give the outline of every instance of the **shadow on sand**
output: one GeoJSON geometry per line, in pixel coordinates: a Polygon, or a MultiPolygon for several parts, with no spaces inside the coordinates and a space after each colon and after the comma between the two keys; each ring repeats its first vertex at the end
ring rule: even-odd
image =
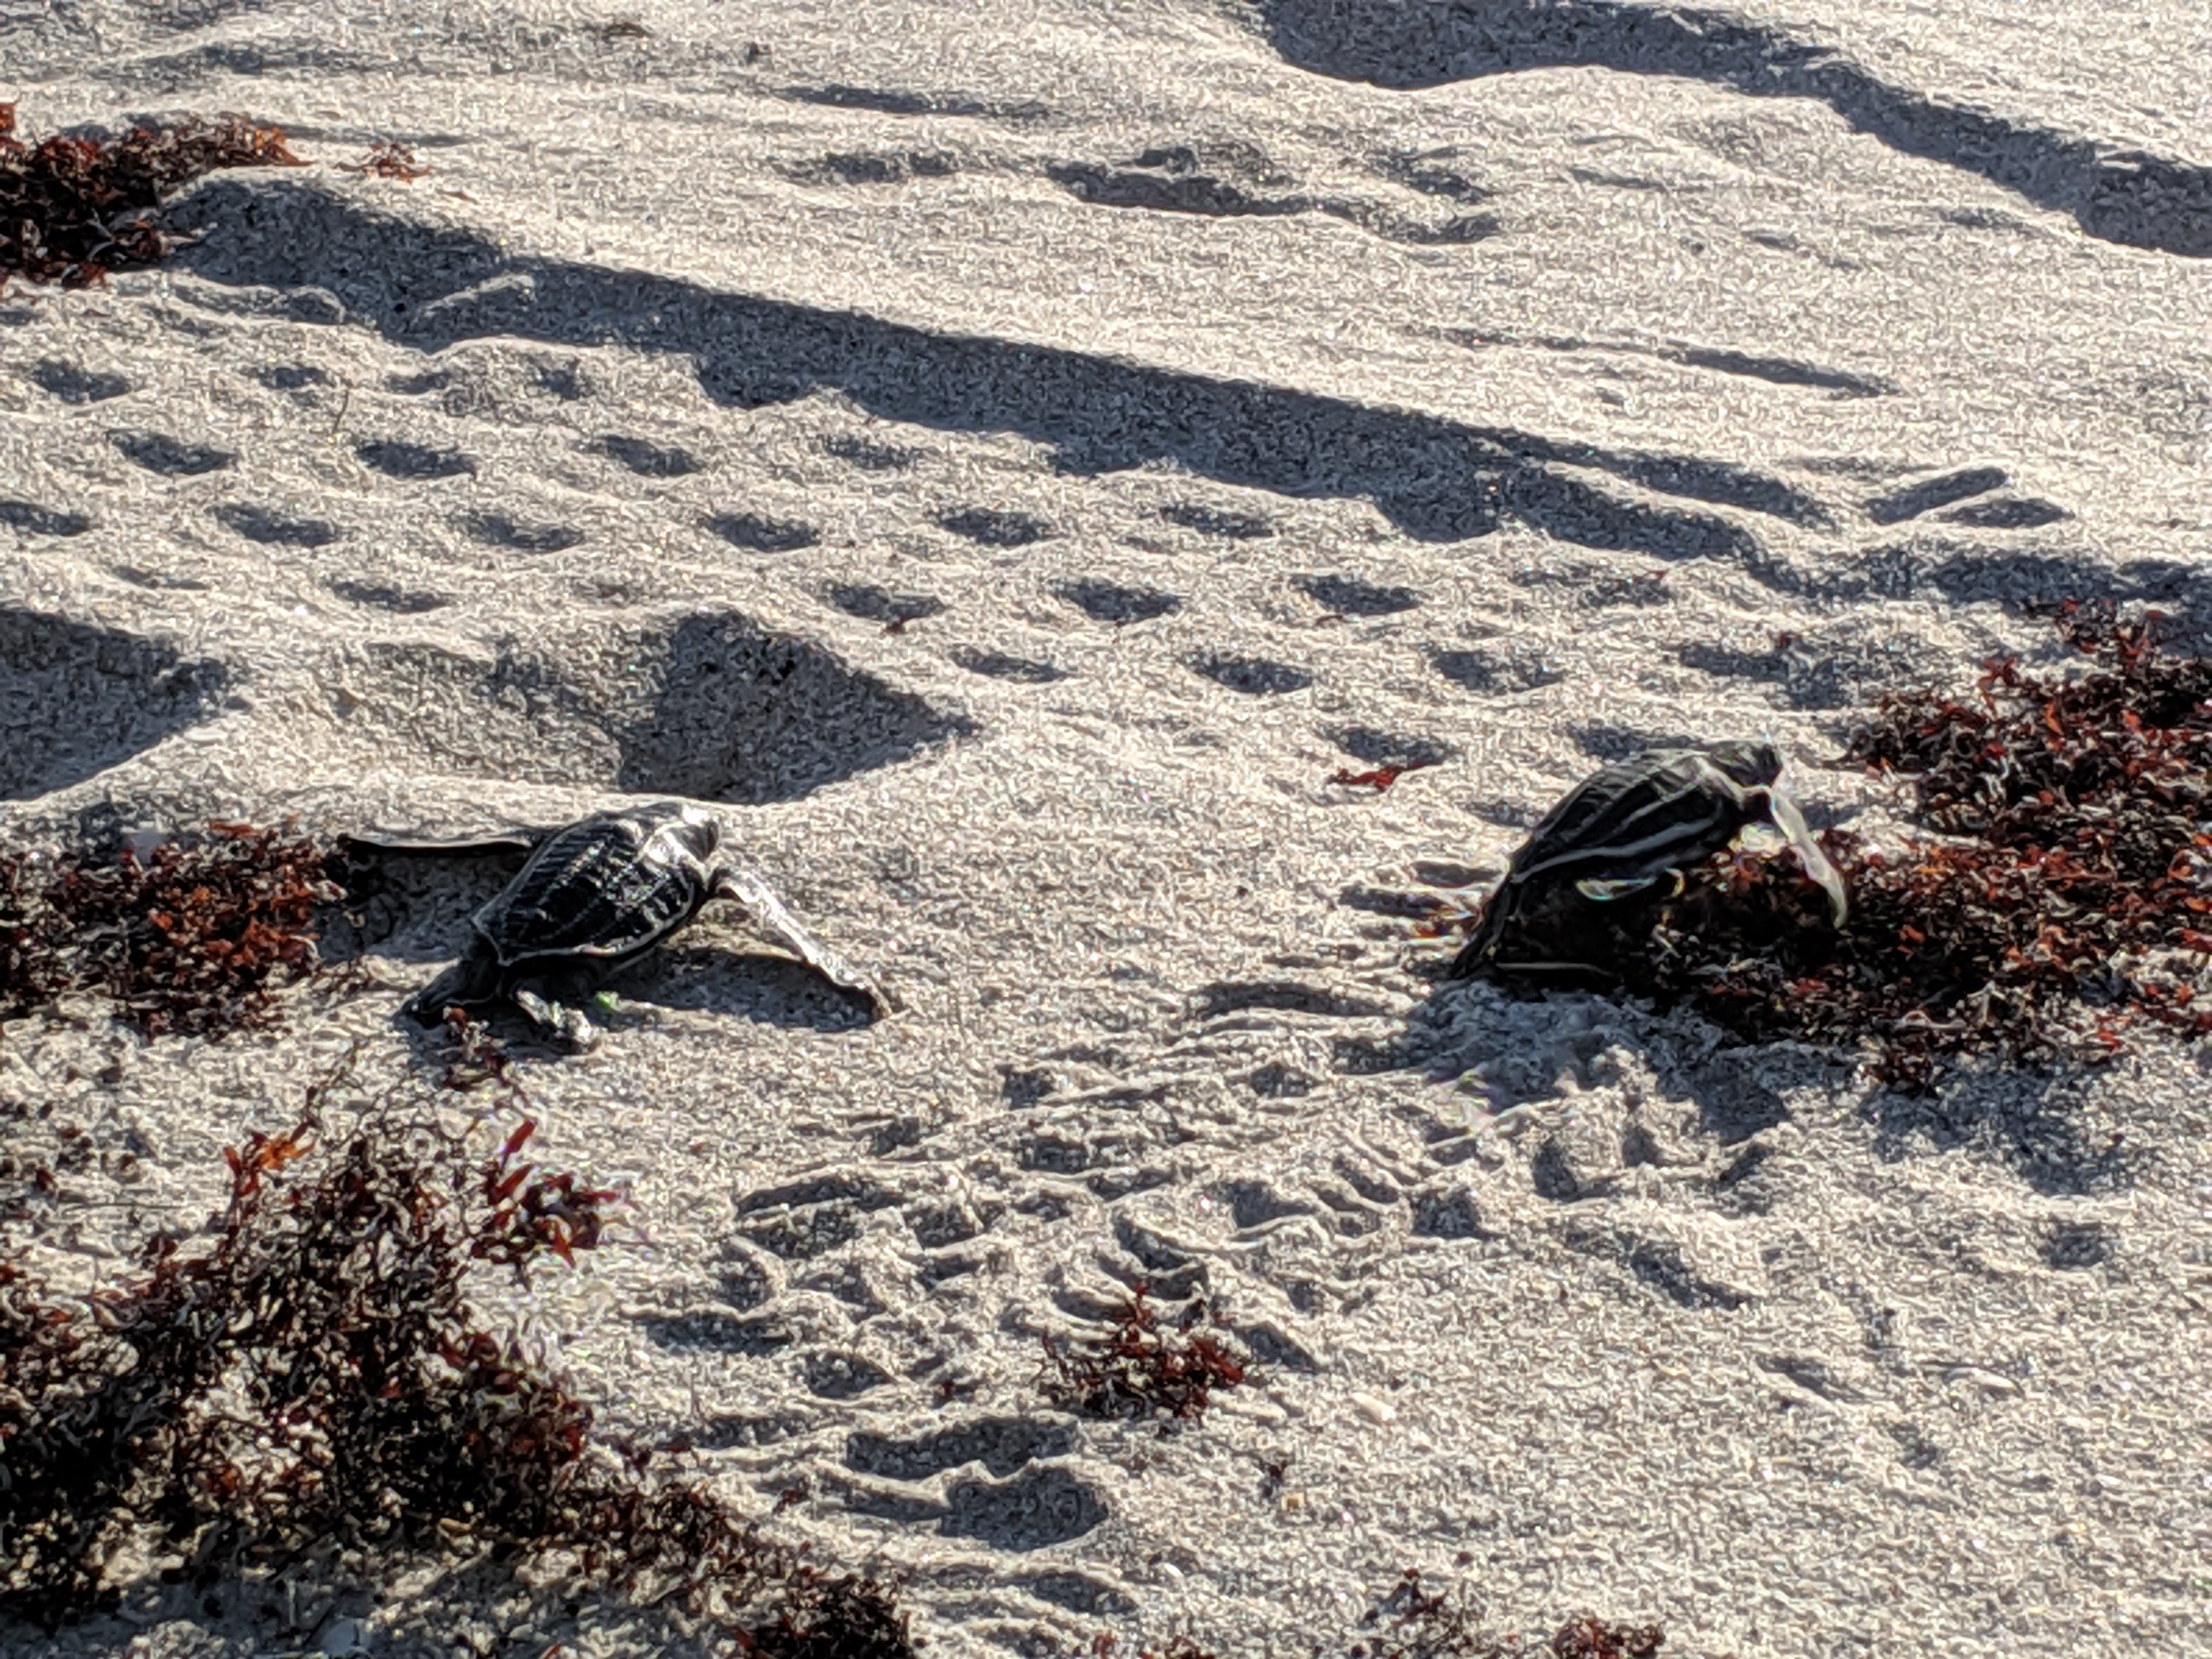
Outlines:
{"type": "Polygon", "coordinates": [[[613,345],[690,356],[703,390],[726,405],[748,409],[835,390],[877,416],[958,432],[1013,432],[1050,447],[1062,471],[1089,476],[1169,461],[1204,477],[1294,497],[1368,497],[1405,533],[1435,542],[1481,536],[1514,520],[1580,545],[1638,551],[1665,559],[1722,558],[1760,569],[1771,557],[1747,527],[1713,514],[1615,496],[1559,468],[1607,473],[1660,494],[1810,526],[1826,522],[1827,508],[1785,481],[1749,468],[1692,457],[1624,453],[1249,382],[1172,371],[1075,351],[921,330],[866,316],[715,290],[677,279],[573,263],[513,258],[483,237],[369,213],[295,180],[211,179],[176,205],[173,221],[209,229],[178,261],[216,283],[283,291],[276,304],[328,321],[344,318],[427,353],[469,339],[503,337],[576,347],[613,345]]]}
{"type": "Polygon", "coordinates": [[[1336,1055],[1340,1071],[1420,1070],[1435,1081],[1465,1080],[1473,1099],[1497,1112],[1606,1085],[1627,1055],[1646,1066],[1666,1095],[1693,1103],[1701,1130],[1723,1147],[1735,1146],[1790,1118],[1788,1094],[1806,1087],[1852,1101],[1874,1130],[1874,1152],[1887,1161],[1964,1149],[2006,1165],[2043,1195],[2078,1196],[2110,1192],[2129,1182],[2132,1153],[2080,1109],[2087,1074],[2076,1068],[1946,1068],[1930,1094],[1861,1090],[1853,1080],[1854,1058],[1796,1043],[1747,1043],[1693,1014],[1659,1012],[1633,1000],[1579,988],[1537,993],[1439,978],[1395,1037],[1378,1045],[1352,1043],[1336,1055]]]}
{"type": "Polygon", "coordinates": [[[1832,48],[1723,12],[1589,0],[1451,0],[1450,4],[1397,0],[1262,0],[1264,33],[1287,62],[1322,75],[1406,90],[1534,69],[1580,65],[1709,82],[1756,97],[1812,99],[1826,104],[1854,128],[1901,152],[1976,173],[2043,207],[2071,214],[2091,237],[2193,258],[2212,256],[2212,170],[2140,150],[2115,151],[2094,142],[1953,105],[1885,82],[1832,48]]]}

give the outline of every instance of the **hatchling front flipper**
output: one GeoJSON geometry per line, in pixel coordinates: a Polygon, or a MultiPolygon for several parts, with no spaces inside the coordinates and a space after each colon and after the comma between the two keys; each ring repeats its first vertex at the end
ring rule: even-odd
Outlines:
{"type": "Polygon", "coordinates": [[[763,879],[751,872],[726,865],[714,871],[714,895],[731,899],[744,908],[758,930],[834,983],[866,999],[877,1018],[892,1012],[896,1005],[872,979],[814,938],[794,917],[763,879]]]}
{"type": "Polygon", "coordinates": [[[1784,833],[1798,857],[1808,877],[1821,887],[1828,896],[1834,926],[1842,927],[1849,917],[1848,890],[1840,873],[1826,855],[1794,801],[1778,789],[1764,791],[1773,822],[1784,833]]]}

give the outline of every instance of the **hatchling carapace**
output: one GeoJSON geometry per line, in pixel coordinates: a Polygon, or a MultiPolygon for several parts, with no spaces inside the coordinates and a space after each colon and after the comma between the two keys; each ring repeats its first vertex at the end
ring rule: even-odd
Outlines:
{"type": "Polygon", "coordinates": [[[761,878],[726,857],[721,819],[705,807],[672,802],[599,813],[547,833],[525,831],[467,840],[428,841],[371,835],[350,837],[358,845],[382,851],[459,854],[535,845],[514,879],[471,917],[473,937],[459,961],[410,1000],[404,1011],[424,1025],[436,1025],[448,1006],[473,1007],[507,1000],[578,1047],[588,1047],[598,1035],[579,1006],[620,968],[663,944],[718,897],[736,902],[759,932],[881,1014],[890,1006],[878,986],[804,929],[761,878]]]}
{"type": "Polygon", "coordinates": [[[1784,836],[1808,878],[1825,890],[1836,926],[1848,917],[1848,891],[1792,799],[1777,786],[1784,760],[1771,743],[1734,740],[1704,746],[1655,748],[1607,766],[1578,785],[1550,810],[1513,856],[1504,877],[1486,901],[1474,934],[1451,964],[1450,975],[1466,977],[1493,960],[1510,927],[1569,885],[1594,903],[1624,899],[1680,874],[1729,846],[1753,823],[1769,823],[1784,836]]]}

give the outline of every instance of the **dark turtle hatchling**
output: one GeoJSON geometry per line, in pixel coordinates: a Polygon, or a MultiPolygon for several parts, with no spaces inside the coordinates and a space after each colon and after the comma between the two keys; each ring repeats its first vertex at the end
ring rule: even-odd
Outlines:
{"type": "Polygon", "coordinates": [[[1826,890],[1838,927],[1849,913],[1845,886],[1789,797],[1774,786],[1784,764],[1777,748],[1765,742],[1729,741],[1703,747],[1658,748],[1607,766],[1573,789],[1547,814],[1513,856],[1504,878],[1486,902],[1475,934],[1451,964],[1450,975],[1464,977],[1493,957],[1507,928],[1571,884],[1584,898],[1601,902],[1638,893],[1726,848],[1752,823],[1768,822],[1786,836],[1808,877],[1826,890]]]}
{"type": "MultiPolygon", "coordinates": [[[[447,1006],[512,1001],[538,1023],[586,1048],[598,1035],[579,1007],[617,969],[664,943],[715,898],[730,898],[743,907],[757,929],[840,987],[865,997],[879,1013],[888,1006],[876,986],[802,928],[760,878],[722,857],[720,819],[700,806],[666,803],[593,815],[546,835],[507,886],[472,916],[474,938],[460,960],[410,1000],[404,1010],[424,1026],[437,1024],[447,1006]]],[[[352,840],[379,850],[461,853],[532,844],[526,833],[459,842],[435,842],[361,836],[352,840]]]]}

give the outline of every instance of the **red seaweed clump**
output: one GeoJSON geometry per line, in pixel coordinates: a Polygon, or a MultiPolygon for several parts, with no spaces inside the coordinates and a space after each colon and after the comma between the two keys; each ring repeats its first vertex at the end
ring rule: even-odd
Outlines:
{"type": "Polygon", "coordinates": [[[434,169],[421,161],[410,148],[394,140],[378,140],[372,143],[361,163],[339,163],[343,171],[361,173],[365,176],[410,184],[428,175],[434,169]]]}
{"type": "Polygon", "coordinates": [[[1850,922],[1836,931],[1790,858],[1731,849],[1689,873],[1680,892],[1650,902],[1598,905],[1569,899],[1553,918],[1568,960],[1617,964],[1619,985],[1664,1003],[1686,1002],[1748,1038],[1796,1038],[1868,1054],[1877,1078],[1904,1087],[1927,1087],[1944,1057],[1988,1052],[2017,1063],[2099,1060],[2119,1052],[2131,1027],[2156,1026],[2193,1036],[2212,1031],[2212,1000],[2199,1000],[2212,927],[2212,661],[2161,649],[2156,616],[2124,622],[2107,611],[2069,605],[2057,617],[2061,635],[2086,659],[2073,674],[2035,675],[2008,657],[1987,663],[1972,696],[1919,690],[1887,694],[1844,759],[1903,780],[1911,789],[1911,820],[1931,835],[1881,842],[1832,830],[1820,839],[1852,891],[1850,922]]]}
{"type": "Polygon", "coordinates": [[[1204,1415],[1215,1389],[1242,1385],[1251,1378],[1251,1366],[1214,1337],[1196,1331],[1206,1311],[1194,1304],[1174,1329],[1164,1328],[1144,1287],[1139,1286],[1103,1340],[1066,1345],[1047,1337],[1041,1378],[1046,1395],[1062,1407],[1101,1419],[1146,1417],[1193,1420],[1204,1415]]]}
{"type": "Polygon", "coordinates": [[[283,829],[216,822],[202,832],[161,842],[143,854],[126,846],[117,853],[0,851],[0,1018],[21,1013],[69,992],[95,992],[113,999],[120,1015],[148,1036],[181,1033],[204,1035],[272,1024],[277,1014],[274,992],[316,971],[316,910],[337,894],[325,872],[326,848],[283,829]]]}
{"type": "Polygon", "coordinates": [[[304,165],[289,149],[283,131],[228,113],[208,121],[193,116],[166,126],[135,125],[118,138],[54,136],[32,145],[15,137],[15,105],[0,102],[0,287],[10,275],[73,287],[98,284],[111,270],[158,263],[173,244],[150,217],[164,197],[210,172],[226,167],[304,165]]]}
{"type": "MultiPolygon", "coordinates": [[[[596,1431],[594,1413],[519,1334],[487,1322],[468,1291],[479,1264],[515,1271],[604,1246],[615,1194],[521,1161],[534,1124],[526,1117],[486,1157],[428,1100],[387,1097],[333,1109],[337,1079],[312,1095],[295,1127],[230,1149],[228,1202],[204,1243],[155,1236],[131,1271],[72,1295],[44,1283],[12,1247],[0,1250],[0,1616],[56,1627],[111,1608],[133,1578],[131,1564],[169,1558],[163,1577],[199,1590],[252,1583],[337,1553],[357,1592],[379,1594],[403,1568],[463,1541],[491,1561],[554,1563],[549,1607],[612,1600],[641,1610],[672,1601],[744,1652],[787,1659],[910,1659],[915,1647],[890,1589],[773,1538],[701,1481],[647,1475],[649,1450],[596,1431]]],[[[462,1082],[491,1082],[498,1115],[522,1104],[495,1047],[476,1034],[462,1082]]]]}
{"type": "Polygon", "coordinates": [[[1424,1588],[1419,1570],[1410,1568],[1370,1615],[1369,1622],[1381,1626],[1382,1634],[1353,1644],[1350,1659],[1656,1659],[1666,1640],[1656,1625],[1635,1626],[1586,1615],[1568,1620],[1541,1644],[1524,1644],[1516,1632],[1500,1638],[1485,1628],[1465,1591],[1455,1588],[1439,1592],[1424,1588]]]}

